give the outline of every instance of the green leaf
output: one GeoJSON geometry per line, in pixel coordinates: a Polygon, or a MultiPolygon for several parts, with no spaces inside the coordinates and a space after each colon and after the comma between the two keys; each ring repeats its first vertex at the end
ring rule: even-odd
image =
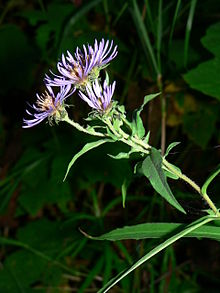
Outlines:
{"type": "Polygon", "coordinates": [[[60,179],[65,169],[63,161],[67,158],[61,155],[54,158],[51,165],[48,165],[47,160],[36,161],[36,164],[28,165],[29,169],[26,166],[26,170],[23,174],[23,180],[20,195],[18,199],[19,204],[22,209],[32,216],[34,216],[47,204],[55,203],[61,208],[63,208],[71,198],[71,192],[70,187],[68,182],[62,183],[60,179]],[[49,175],[47,171],[49,167],[51,170],[49,173],[49,175]],[[35,200],[32,199],[34,194],[35,200]]]}
{"type": "Polygon", "coordinates": [[[194,222],[189,225],[184,229],[178,233],[171,237],[154,248],[149,252],[141,258],[129,268],[123,271],[113,278],[102,288],[97,292],[99,293],[103,293],[107,292],[116,284],[130,273],[140,266],[145,262],[178,240],[184,237],[188,234],[202,226],[211,221],[215,219],[214,217],[206,216],[194,222]]]}
{"type": "Polygon", "coordinates": [[[129,180],[126,178],[125,178],[122,185],[121,190],[122,194],[122,198],[123,208],[125,208],[125,204],[127,192],[128,185],[129,187],[130,180],[129,180]]]}
{"type": "Polygon", "coordinates": [[[183,119],[183,127],[184,131],[189,137],[192,140],[197,144],[204,149],[206,147],[212,136],[214,134],[216,122],[219,116],[219,108],[214,105],[207,105],[206,103],[206,105],[202,107],[194,113],[194,112],[185,113],[183,119]]]}
{"type": "Polygon", "coordinates": [[[154,148],[152,148],[151,151],[150,155],[146,157],[142,164],[142,171],[143,173],[149,180],[154,189],[164,198],[172,205],[180,211],[184,213],[185,213],[184,209],[182,208],[175,198],[166,180],[166,177],[162,168],[162,158],[160,152],[154,148]]]}
{"type": "MultiPolygon", "coordinates": [[[[145,223],[143,224],[134,225],[130,226],[126,226],[122,228],[118,228],[102,235],[97,237],[92,237],[92,239],[97,240],[119,241],[120,240],[132,239],[137,240],[153,238],[163,238],[172,233],[172,234],[176,231],[178,231],[184,227],[185,227],[185,224],[177,223],[145,223]]],[[[220,227],[218,226],[207,225],[199,228],[197,230],[190,233],[185,236],[186,237],[207,238],[211,239],[220,240],[220,227]]]]}
{"type": "Polygon", "coordinates": [[[58,252],[62,250],[63,246],[63,242],[68,238],[66,230],[62,230],[59,223],[55,221],[50,221],[46,219],[42,219],[36,221],[30,222],[25,226],[20,228],[17,233],[17,239],[22,243],[24,243],[34,249],[37,249],[41,251],[46,253],[50,256],[55,256],[58,252]]]}
{"type": "Polygon", "coordinates": [[[173,148],[179,144],[181,143],[179,142],[174,142],[172,143],[168,146],[166,151],[164,157],[165,158],[173,148]]]}
{"type": "MultiPolygon", "coordinates": [[[[180,73],[183,70],[184,66],[184,40],[182,39],[176,39],[172,41],[172,45],[169,49],[170,60],[171,60],[175,63],[176,71],[177,69],[180,73]]],[[[188,50],[187,65],[189,67],[191,66],[189,65],[194,65],[198,63],[200,59],[200,57],[199,52],[198,52],[189,44],[188,50]]]]}
{"type": "Polygon", "coordinates": [[[42,275],[45,271],[47,266],[45,261],[37,256],[27,251],[23,250],[19,250],[9,255],[6,259],[1,269],[0,280],[0,292],[9,293],[16,293],[31,292],[31,285],[37,282],[41,279],[42,275]]]}
{"type": "Polygon", "coordinates": [[[129,159],[131,154],[136,153],[140,153],[141,151],[141,149],[137,149],[133,148],[128,152],[121,152],[116,155],[113,155],[109,154],[107,155],[114,159],[129,159]]]}
{"type": "Polygon", "coordinates": [[[211,175],[210,175],[203,185],[201,189],[202,193],[202,194],[206,194],[207,190],[207,189],[210,184],[220,172],[220,166],[219,164],[215,172],[211,175]]]}
{"type": "Polygon", "coordinates": [[[116,155],[113,155],[109,154],[107,155],[114,159],[129,159],[130,155],[130,154],[125,152],[121,152],[116,155]]]}
{"type": "Polygon", "coordinates": [[[144,142],[148,144],[149,143],[150,135],[150,131],[148,131],[148,132],[145,138],[144,137],[144,142]]]}
{"type": "Polygon", "coordinates": [[[151,40],[150,40],[148,31],[143,19],[136,0],[133,0],[133,10],[131,10],[132,16],[134,20],[135,26],[136,26],[139,37],[143,45],[145,52],[148,58],[150,56],[151,61],[155,71],[156,75],[159,75],[160,72],[159,69],[155,56],[155,54],[154,50],[152,46],[151,40]]]}
{"type": "Polygon", "coordinates": [[[82,285],[77,291],[78,293],[82,293],[88,291],[86,290],[93,281],[95,276],[97,276],[101,271],[103,267],[104,262],[104,258],[103,256],[97,260],[95,264],[92,268],[87,275],[86,279],[84,280],[82,285]]]}
{"type": "Polygon", "coordinates": [[[220,57],[220,41],[219,43],[220,35],[220,22],[219,22],[212,25],[207,29],[206,34],[204,37],[202,37],[201,41],[205,48],[211,52],[216,56],[220,57]]]}
{"type": "Polygon", "coordinates": [[[201,40],[202,44],[211,52],[215,55],[215,58],[211,60],[202,63],[184,75],[184,78],[188,83],[191,87],[204,93],[220,100],[220,82],[218,76],[220,68],[220,23],[216,23],[208,28],[205,36],[201,40]]]}
{"type": "Polygon", "coordinates": [[[66,178],[70,170],[70,169],[78,158],[84,154],[92,149],[93,149],[107,142],[113,142],[113,140],[111,139],[103,139],[96,141],[87,143],[73,158],[69,164],[63,181],[65,181],[66,178]]]}
{"type": "Polygon", "coordinates": [[[132,132],[134,136],[135,134],[140,138],[142,138],[145,134],[145,129],[143,125],[142,119],[141,119],[140,115],[143,110],[144,106],[150,101],[155,98],[159,95],[161,94],[159,93],[154,94],[146,95],[144,98],[143,104],[140,107],[140,108],[134,111],[133,115],[132,124],[131,122],[132,132]]]}
{"type": "MultiPolygon", "coordinates": [[[[165,173],[166,177],[168,177],[175,180],[179,179],[179,176],[175,174],[170,170],[169,170],[163,165],[162,167],[165,173]]],[[[179,168],[174,165],[169,163],[171,166],[179,172],[181,173],[181,172],[180,168],[179,168]]]]}
{"type": "Polygon", "coordinates": [[[220,101],[220,80],[218,77],[219,72],[220,68],[220,58],[218,57],[200,64],[195,68],[191,70],[183,76],[185,80],[190,86],[192,88],[200,91],[205,94],[216,98],[220,101]]]}
{"type": "Polygon", "coordinates": [[[116,131],[120,130],[120,128],[123,124],[122,120],[120,119],[115,118],[113,121],[113,126],[116,131]]]}
{"type": "Polygon", "coordinates": [[[191,0],[190,2],[190,6],[189,13],[186,26],[185,40],[184,45],[184,62],[185,68],[187,65],[188,57],[188,53],[189,41],[192,28],[192,25],[195,13],[196,3],[197,5],[197,0],[191,0]]]}

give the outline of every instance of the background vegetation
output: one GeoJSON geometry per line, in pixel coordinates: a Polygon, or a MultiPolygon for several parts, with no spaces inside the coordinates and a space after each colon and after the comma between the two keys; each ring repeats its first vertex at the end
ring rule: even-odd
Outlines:
{"type": "MultiPolygon", "coordinates": [[[[95,38],[113,39],[118,46],[118,55],[108,68],[112,80],[118,81],[114,98],[125,104],[128,113],[138,107],[146,94],[163,91],[162,110],[160,99],[153,100],[142,115],[147,130],[151,131],[151,145],[160,146],[161,122],[166,114],[166,145],[175,140],[182,142],[169,156],[170,161],[180,166],[182,170],[200,184],[216,166],[220,157],[220,134],[219,129],[220,115],[220,4],[218,0],[191,1],[171,0],[137,0],[45,1],[8,0],[0,3],[0,49],[1,79],[0,94],[1,98],[0,121],[0,243],[1,247],[0,292],[8,293],[27,292],[97,292],[109,279],[139,258],[158,243],[158,238],[138,241],[131,240],[111,242],[100,242],[88,239],[79,231],[79,227],[91,235],[100,235],[115,228],[147,222],[167,222],[188,223],[198,218],[207,207],[189,187],[181,182],[173,182],[172,189],[178,200],[187,212],[187,216],[181,214],[156,195],[148,182],[142,178],[131,178],[134,162],[112,160],[105,153],[117,153],[122,146],[117,144],[102,147],[87,154],[74,165],[65,183],[63,179],[67,165],[72,157],[87,140],[85,136],[65,125],[51,127],[44,123],[32,129],[22,130],[22,120],[25,114],[26,101],[34,102],[36,92],[44,91],[43,77],[51,69],[55,69],[57,61],[65,50],[74,51],[76,47],[89,43],[93,44],[95,38]],[[126,176],[129,185],[125,208],[122,207],[121,186],[126,176]]],[[[149,261],[114,287],[111,292],[210,292],[219,292],[220,282],[220,244],[214,240],[184,239],[149,261]]],[[[89,108],[75,95],[69,112],[76,121],[83,122],[89,108]]],[[[220,206],[219,194],[220,184],[219,175],[210,189],[214,202],[220,206]]]]}

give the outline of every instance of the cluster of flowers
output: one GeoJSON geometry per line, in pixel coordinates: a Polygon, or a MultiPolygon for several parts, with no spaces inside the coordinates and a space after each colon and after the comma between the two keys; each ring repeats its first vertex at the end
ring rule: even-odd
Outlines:
{"type": "Polygon", "coordinates": [[[23,128],[28,128],[36,125],[46,118],[50,121],[54,119],[57,123],[65,113],[65,106],[64,101],[77,90],[80,97],[83,100],[92,108],[100,112],[105,112],[111,105],[111,101],[115,87],[115,82],[111,85],[105,80],[103,84],[100,83],[99,72],[108,65],[110,61],[116,57],[117,53],[117,46],[113,46],[113,41],[111,41],[102,39],[99,43],[96,39],[93,46],[88,44],[87,47],[83,44],[83,50],[77,48],[73,56],[68,50],[67,52],[67,56],[62,55],[61,61],[57,62],[57,68],[60,74],[60,76],[51,72],[52,77],[46,75],[44,80],[46,88],[46,92],[41,95],[37,95],[37,102],[31,106],[33,113],[27,110],[26,111],[31,117],[31,119],[24,119],[24,123],[23,128]],[[54,92],[53,87],[58,87],[56,93],[54,92]]]}

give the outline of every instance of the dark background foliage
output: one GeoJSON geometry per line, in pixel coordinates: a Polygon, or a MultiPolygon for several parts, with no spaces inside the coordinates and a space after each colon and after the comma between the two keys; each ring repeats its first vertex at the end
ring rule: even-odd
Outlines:
{"type": "MultiPolygon", "coordinates": [[[[118,46],[118,55],[108,68],[110,79],[118,81],[114,98],[125,104],[128,115],[141,104],[145,94],[159,92],[158,79],[134,7],[136,1],[112,0],[39,1],[9,0],[0,3],[0,95],[1,99],[0,118],[0,241],[1,248],[0,292],[8,293],[21,292],[95,292],[114,275],[137,259],[156,244],[159,240],[104,242],[89,240],[79,232],[78,227],[92,235],[99,235],[112,229],[126,225],[149,222],[180,222],[187,223],[199,217],[207,207],[189,187],[181,182],[172,182],[172,190],[188,213],[183,216],[159,198],[144,178],[132,178],[133,163],[125,160],[112,160],[107,154],[117,153],[123,146],[119,144],[104,146],[87,154],[76,163],[65,182],[62,182],[68,162],[89,138],[61,123],[51,128],[46,122],[32,129],[22,129],[22,121],[28,103],[34,102],[36,93],[44,90],[43,78],[50,68],[54,70],[62,52],[74,52],[75,48],[102,38],[113,39],[118,46]],[[122,207],[121,187],[125,177],[130,182],[125,208],[122,207]]],[[[137,1],[145,28],[156,56],[160,55],[160,68],[163,92],[167,103],[166,140],[168,144],[173,141],[181,141],[180,145],[169,156],[170,161],[180,166],[182,170],[200,184],[213,170],[219,161],[220,75],[220,4],[218,0],[192,1],[163,0],[162,19],[162,31],[157,30],[159,20],[158,6],[161,1],[137,1]],[[180,5],[174,27],[173,22],[177,1],[180,5]],[[194,1],[196,5],[194,15],[189,15],[194,1]],[[189,29],[190,19],[193,25],[189,29]]],[[[111,292],[208,292],[219,292],[220,258],[219,242],[212,240],[185,239],[174,245],[145,264],[115,287],[111,292]]],[[[151,144],[160,148],[161,120],[160,100],[155,99],[143,113],[143,120],[147,130],[151,130],[151,144]]],[[[69,113],[77,121],[83,124],[89,108],[75,95],[70,101],[69,113]]],[[[209,190],[215,203],[220,206],[219,191],[219,176],[209,190]]]]}

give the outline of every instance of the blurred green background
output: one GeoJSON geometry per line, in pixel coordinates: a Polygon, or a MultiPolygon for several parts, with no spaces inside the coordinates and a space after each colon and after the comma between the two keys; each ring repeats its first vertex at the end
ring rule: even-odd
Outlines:
{"type": "MultiPolygon", "coordinates": [[[[188,223],[202,215],[202,209],[208,208],[189,187],[181,182],[172,182],[171,187],[178,200],[187,212],[187,216],[180,214],[155,194],[152,188],[144,178],[132,178],[133,163],[126,160],[112,160],[107,154],[117,153],[124,146],[117,144],[101,147],[85,155],[74,165],[65,183],[63,179],[67,165],[73,156],[89,138],[62,123],[51,128],[46,122],[31,129],[22,129],[22,122],[27,104],[35,102],[35,93],[44,91],[43,77],[51,69],[55,71],[57,61],[64,51],[74,52],[77,46],[89,43],[93,45],[94,39],[113,39],[118,46],[118,56],[107,68],[112,81],[116,79],[117,85],[114,99],[125,104],[128,114],[141,105],[144,95],[162,90],[166,105],[166,145],[175,140],[182,142],[168,158],[179,167],[200,185],[219,163],[220,153],[220,7],[219,0],[188,1],[174,0],[74,0],[58,0],[40,1],[11,0],[0,3],[0,95],[1,99],[0,118],[0,250],[1,265],[0,270],[0,293],[63,292],[96,292],[112,277],[140,257],[158,243],[157,239],[138,241],[99,242],[88,239],[79,232],[79,227],[88,234],[97,236],[114,228],[149,222],[167,222],[188,223]],[[130,183],[125,208],[122,207],[121,186],[125,178],[130,183]]],[[[219,292],[220,282],[220,251],[219,242],[212,240],[184,239],[149,261],[113,288],[110,292],[185,292],[219,292]]],[[[145,110],[142,116],[147,130],[151,130],[151,144],[160,148],[161,124],[161,108],[160,99],[155,99],[145,110]]],[[[73,106],[68,109],[70,116],[80,123],[85,123],[89,109],[76,94],[68,101],[73,106]]],[[[219,189],[220,189],[219,175],[209,190],[215,204],[220,207],[219,189]]]]}

